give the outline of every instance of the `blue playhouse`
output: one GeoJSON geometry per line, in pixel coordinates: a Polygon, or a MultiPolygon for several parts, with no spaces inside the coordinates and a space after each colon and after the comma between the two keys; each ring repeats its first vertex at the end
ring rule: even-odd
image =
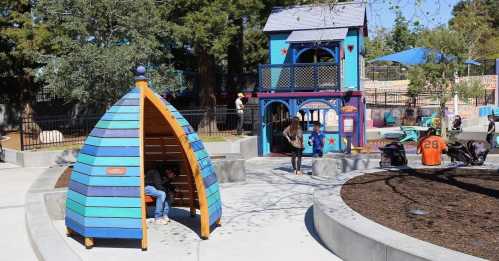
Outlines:
{"type": "MultiPolygon", "coordinates": [[[[337,4],[332,7],[328,5],[311,5],[274,8],[263,29],[269,38],[270,63],[259,65],[259,102],[260,116],[259,155],[287,152],[282,131],[289,123],[290,119],[295,116],[300,117],[305,133],[305,140],[307,140],[314,122],[320,122],[326,137],[324,152],[342,152],[350,141],[353,146],[362,146],[365,141],[365,101],[363,97],[360,77],[362,73],[364,61],[364,37],[367,37],[366,3],[350,2],[337,4]]],[[[311,153],[311,147],[306,143],[304,153],[311,153]]]]}

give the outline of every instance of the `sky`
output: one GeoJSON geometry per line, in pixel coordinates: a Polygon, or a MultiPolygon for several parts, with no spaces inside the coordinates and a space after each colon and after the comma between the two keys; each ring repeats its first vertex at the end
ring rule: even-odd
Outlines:
{"type": "Polygon", "coordinates": [[[381,0],[369,0],[367,9],[368,25],[371,35],[374,35],[375,29],[381,27],[392,28],[395,18],[395,12],[389,8],[392,6],[400,6],[402,13],[410,23],[417,21],[419,21],[423,26],[432,28],[442,24],[446,24],[451,17],[452,7],[460,0],[381,0]]]}

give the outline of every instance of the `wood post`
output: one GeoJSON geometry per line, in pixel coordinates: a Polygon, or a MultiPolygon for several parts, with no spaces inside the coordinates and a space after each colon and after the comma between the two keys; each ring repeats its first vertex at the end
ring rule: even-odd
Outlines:
{"type": "Polygon", "coordinates": [[[93,238],[87,237],[85,237],[84,240],[85,247],[88,249],[92,248],[94,244],[94,242],[93,238]]]}

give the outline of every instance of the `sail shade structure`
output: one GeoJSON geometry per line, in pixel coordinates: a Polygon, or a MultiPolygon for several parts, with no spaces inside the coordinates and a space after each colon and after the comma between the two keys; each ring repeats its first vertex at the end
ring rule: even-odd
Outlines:
{"type": "Polygon", "coordinates": [[[210,158],[201,140],[185,118],[168,102],[148,88],[146,79],[142,77],[136,82],[136,86],[112,106],[102,117],[85,141],[72,171],[67,196],[65,222],[69,233],[76,233],[85,238],[85,245],[90,248],[93,244],[93,238],[120,238],[141,240],[142,249],[147,249],[147,237],[146,206],[144,190],[144,172],[160,163],[175,165],[179,173],[174,182],[179,191],[175,195],[173,201],[174,206],[190,207],[191,214],[195,214],[196,208],[200,210],[201,229],[200,233],[203,238],[208,238],[211,225],[220,223],[222,212],[218,181],[210,158]]]}
{"type": "Polygon", "coordinates": [[[416,48],[413,48],[399,52],[379,57],[369,62],[395,62],[406,65],[417,65],[429,63],[439,63],[456,59],[451,55],[447,55],[435,50],[429,48],[420,47],[416,48]]]}

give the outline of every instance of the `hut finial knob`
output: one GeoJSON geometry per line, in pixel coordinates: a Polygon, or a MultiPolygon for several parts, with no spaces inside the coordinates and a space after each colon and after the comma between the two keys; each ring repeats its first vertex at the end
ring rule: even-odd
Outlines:
{"type": "Polygon", "coordinates": [[[135,78],[136,81],[148,80],[147,79],[145,76],[145,72],[146,70],[144,66],[141,65],[136,68],[136,72],[137,76],[135,78]]]}
{"type": "Polygon", "coordinates": [[[143,76],[145,73],[145,67],[141,65],[142,66],[138,66],[136,70],[137,75],[139,76],[143,76]]]}

